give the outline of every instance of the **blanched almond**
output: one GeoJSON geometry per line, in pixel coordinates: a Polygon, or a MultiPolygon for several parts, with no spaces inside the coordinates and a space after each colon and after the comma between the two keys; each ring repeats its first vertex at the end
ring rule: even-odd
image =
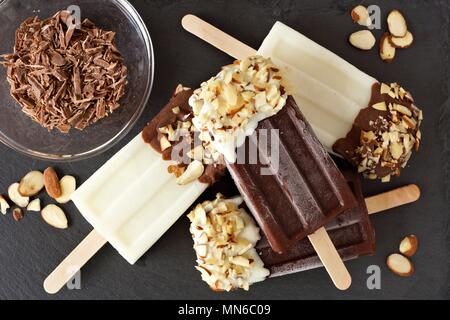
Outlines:
{"type": "Polygon", "coordinates": [[[390,86],[386,85],[388,84],[382,83],[381,84],[380,93],[383,94],[387,94],[391,92],[391,90],[390,86]]]}
{"type": "Polygon", "coordinates": [[[401,242],[399,247],[399,251],[404,255],[408,257],[409,257],[413,256],[416,252],[418,248],[418,240],[416,236],[414,235],[407,235],[401,242]]]}
{"type": "Polygon", "coordinates": [[[197,160],[193,160],[188,166],[185,172],[178,178],[177,179],[177,183],[180,185],[185,185],[196,180],[197,179],[202,175],[204,171],[204,167],[202,163],[197,160]]]}
{"type": "Polygon", "coordinates": [[[407,48],[411,46],[414,40],[413,36],[411,32],[407,31],[407,34],[403,37],[396,37],[394,36],[390,37],[390,41],[391,43],[394,47],[402,49],[407,48]]]}
{"type": "Polygon", "coordinates": [[[160,145],[161,151],[164,151],[172,146],[170,141],[169,141],[165,135],[163,135],[160,140],[160,145]]]}
{"type": "Polygon", "coordinates": [[[8,195],[10,200],[20,207],[25,207],[28,205],[29,201],[29,197],[23,196],[19,193],[19,183],[13,183],[8,189],[8,195]]]}
{"type": "Polygon", "coordinates": [[[41,203],[39,198],[32,200],[27,207],[27,211],[32,211],[37,212],[41,211],[41,203]]]}
{"type": "Polygon", "coordinates": [[[68,221],[65,214],[63,210],[57,206],[53,204],[50,204],[45,207],[41,212],[42,217],[46,223],[56,228],[62,229],[66,229],[68,226],[68,221]]]}
{"type": "Polygon", "coordinates": [[[405,106],[398,104],[394,104],[393,107],[393,109],[403,114],[408,116],[412,116],[412,113],[410,109],[409,109],[405,106]]]}
{"type": "Polygon", "coordinates": [[[43,174],[39,171],[31,171],[22,178],[19,185],[19,193],[23,196],[33,196],[37,194],[43,189],[44,185],[44,179],[43,174]]]}
{"type": "Polygon", "coordinates": [[[351,14],[352,20],[360,25],[365,26],[367,27],[371,25],[371,20],[369,16],[368,9],[362,5],[358,5],[352,9],[351,14]]]}
{"type": "Polygon", "coordinates": [[[387,111],[387,107],[385,102],[383,101],[378,103],[377,103],[373,105],[372,104],[372,108],[373,108],[380,111],[387,111]]]}
{"type": "Polygon", "coordinates": [[[397,160],[402,156],[403,152],[403,148],[402,144],[395,142],[390,144],[390,152],[393,158],[397,160]]]}
{"type": "Polygon", "coordinates": [[[389,32],[394,36],[397,37],[405,37],[407,33],[408,30],[406,21],[403,15],[397,10],[392,10],[389,14],[387,20],[389,32]]]}
{"type": "Polygon", "coordinates": [[[198,256],[204,258],[206,257],[208,253],[208,249],[207,245],[197,245],[196,247],[195,245],[195,250],[198,256]]]}
{"type": "Polygon", "coordinates": [[[410,260],[404,256],[400,254],[395,253],[388,256],[388,257],[386,262],[389,269],[394,273],[399,276],[403,277],[407,277],[411,276],[414,272],[414,267],[410,260]]]}
{"type": "Polygon", "coordinates": [[[390,62],[395,58],[396,50],[396,49],[391,43],[389,39],[390,35],[386,33],[381,37],[380,44],[380,55],[383,61],[390,62]]]}
{"type": "Polygon", "coordinates": [[[363,30],[352,33],[349,38],[349,42],[355,47],[362,50],[371,50],[374,46],[376,42],[376,40],[371,31],[367,30],[363,30]]]}
{"type": "Polygon", "coordinates": [[[3,195],[0,195],[0,211],[2,214],[6,214],[8,209],[10,208],[10,207],[7,201],[3,195]]]}
{"type": "Polygon", "coordinates": [[[51,198],[55,199],[61,196],[61,188],[59,179],[56,172],[53,167],[48,167],[44,172],[44,183],[46,190],[48,194],[51,198]]]}
{"type": "Polygon", "coordinates": [[[76,189],[76,179],[72,176],[66,175],[60,180],[61,192],[61,196],[56,198],[55,200],[59,203],[64,204],[70,201],[71,200],[71,196],[76,189]]]}

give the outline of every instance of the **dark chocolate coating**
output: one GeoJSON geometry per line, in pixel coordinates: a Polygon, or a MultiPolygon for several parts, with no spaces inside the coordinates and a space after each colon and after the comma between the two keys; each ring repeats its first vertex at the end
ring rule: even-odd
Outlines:
{"type": "MultiPolygon", "coordinates": [[[[280,138],[279,149],[279,170],[275,172],[276,168],[271,164],[272,175],[261,175],[261,168],[266,167],[259,158],[256,164],[249,164],[249,160],[244,164],[227,164],[229,171],[248,207],[266,236],[273,250],[279,253],[284,252],[304,238],[332,220],[338,215],[349,209],[358,206],[351,190],[343,176],[329,155],[320,143],[298,108],[293,98],[289,97],[285,106],[278,114],[260,122],[253,136],[247,139],[245,151],[248,159],[249,144],[253,143],[259,129],[278,129],[280,138]]],[[[271,147],[269,142],[264,158],[268,159],[271,152],[271,147]]]]}
{"type": "MultiPolygon", "coordinates": [[[[189,106],[188,101],[193,92],[190,88],[189,90],[185,90],[173,95],[169,102],[164,107],[145,127],[142,133],[142,137],[145,142],[151,145],[153,149],[162,154],[163,160],[171,160],[172,149],[178,142],[173,143],[171,147],[163,151],[161,149],[160,144],[160,140],[162,136],[157,129],[172,124],[175,128],[178,121],[184,121],[192,119],[191,107],[189,106]],[[178,114],[174,114],[172,110],[176,107],[179,107],[180,111],[178,114]]],[[[210,185],[214,184],[217,181],[225,174],[225,166],[219,163],[212,165],[206,165],[204,172],[198,179],[201,182],[210,185]]],[[[179,143],[183,143],[182,139],[179,143]]],[[[188,155],[180,155],[185,157],[188,155]]]]}
{"type": "MultiPolygon", "coordinates": [[[[375,250],[375,232],[370,221],[361,188],[359,175],[353,170],[344,168],[343,173],[355,195],[358,201],[358,207],[348,210],[326,225],[326,228],[331,239],[343,260],[350,260],[361,256],[374,254],[375,250]]],[[[271,272],[270,277],[275,277],[307,270],[323,266],[313,247],[308,239],[301,240],[283,254],[279,254],[272,250],[266,238],[263,236],[256,248],[265,265],[271,272]]]]}
{"type": "MultiPolygon", "coordinates": [[[[406,106],[410,110],[416,115],[419,113],[419,109],[410,101],[397,99],[391,97],[387,94],[381,94],[380,92],[381,84],[377,82],[372,85],[371,99],[368,106],[362,109],[358,114],[351,129],[347,134],[345,138],[338,139],[333,146],[333,151],[339,154],[357,168],[362,159],[357,154],[356,150],[361,144],[360,139],[362,131],[376,131],[382,129],[377,124],[377,119],[381,117],[387,120],[390,116],[389,111],[382,111],[372,108],[372,105],[383,101],[387,104],[396,103],[406,106]]],[[[377,177],[381,178],[400,170],[403,163],[400,161],[397,163],[393,164],[393,167],[383,167],[380,162],[376,167],[375,170],[377,177]]],[[[408,132],[415,136],[420,127],[418,126],[414,129],[408,129],[408,132]]]]}

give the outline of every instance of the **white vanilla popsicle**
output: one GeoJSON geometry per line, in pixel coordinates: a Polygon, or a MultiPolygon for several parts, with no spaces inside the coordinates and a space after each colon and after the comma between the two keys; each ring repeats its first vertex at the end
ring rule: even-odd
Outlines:
{"type": "Polygon", "coordinates": [[[206,189],[208,185],[197,180],[186,185],[178,185],[173,174],[167,173],[167,168],[170,162],[163,160],[160,153],[153,150],[151,146],[145,143],[139,134],[95,173],[73,194],[72,199],[82,214],[100,235],[104,237],[129,263],[134,264],[175,222],[206,189]]]}
{"type": "Polygon", "coordinates": [[[370,101],[373,84],[379,81],[361,71],[340,57],[289,27],[277,21],[257,52],[261,55],[271,57],[275,64],[285,68],[285,76],[288,80],[289,88],[302,112],[308,120],[322,144],[331,152],[333,144],[340,138],[345,137],[350,130],[355,119],[361,109],[367,107],[370,101]]]}

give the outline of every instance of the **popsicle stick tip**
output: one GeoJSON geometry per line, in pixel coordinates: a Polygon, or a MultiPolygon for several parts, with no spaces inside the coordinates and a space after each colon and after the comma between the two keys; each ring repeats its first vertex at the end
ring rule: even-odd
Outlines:
{"type": "Polygon", "coordinates": [[[47,277],[44,281],[43,286],[44,290],[49,294],[55,294],[62,288],[59,288],[55,287],[53,281],[51,281],[50,277],[47,277]]]}
{"type": "Polygon", "coordinates": [[[411,184],[407,186],[410,193],[411,191],[412,199],[414,199],[414,201],[416,201],[420,198],[421,194],[421,191],[419,187],[415,184],[411,184]]]}
{"type": "Polygon", "coordinates": [[[345,276],[344,278],[340,279],[340,282],[336,283],[335,281],[334,285],[336,286],[336,288],[342,291],[348,290],[350,287],[352,283],[352,279],[350,276],[345,276]]]}
{"type": "Polygon", "coordinates": [[[192,14],[188,14],[184,16],[181,21],[182,25],[185,29],[188,29],[191,24],[192,23],[197,20],[199,20],[200,19],[196,16],[192,14]]]}

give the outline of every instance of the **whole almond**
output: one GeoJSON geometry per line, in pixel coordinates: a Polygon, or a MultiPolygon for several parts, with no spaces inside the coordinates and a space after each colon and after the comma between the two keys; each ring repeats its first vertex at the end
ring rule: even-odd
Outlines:
{"type": "Polygon", "coordinates": [[[349,42],[355,47],[361,50],[370,50],[375,46],[376,40],[371,31],[367,30],[363,30],[352,33],[349,38],[349,42]]]}
{"type": "Polygon", "coordinates": [[[33,196],[37,194],[43,189],[44,185],[44,181],[43,174],[39,171],[31,171],[22,178],[20,182],[18,192],[23,196],[33,196]]]}
{"type": "Polygon", "coordinates": [[[61,208],[56,205],[52,204],[46,206],[46,207],[42,209],[41,214],[42,217],[45,222],[54,227],[60,229],[64,229],[68,228],[68,223],[67,218],[64,212],[61,208]]]}
{"type": "Polygon", "coordinates": [[[62,192],[59,179],[57,174],[53,167],[48,167],[44,172],[44,182],[45,188],[48,194],[51,198],[55,199],[61,196],[62,192]]]}

